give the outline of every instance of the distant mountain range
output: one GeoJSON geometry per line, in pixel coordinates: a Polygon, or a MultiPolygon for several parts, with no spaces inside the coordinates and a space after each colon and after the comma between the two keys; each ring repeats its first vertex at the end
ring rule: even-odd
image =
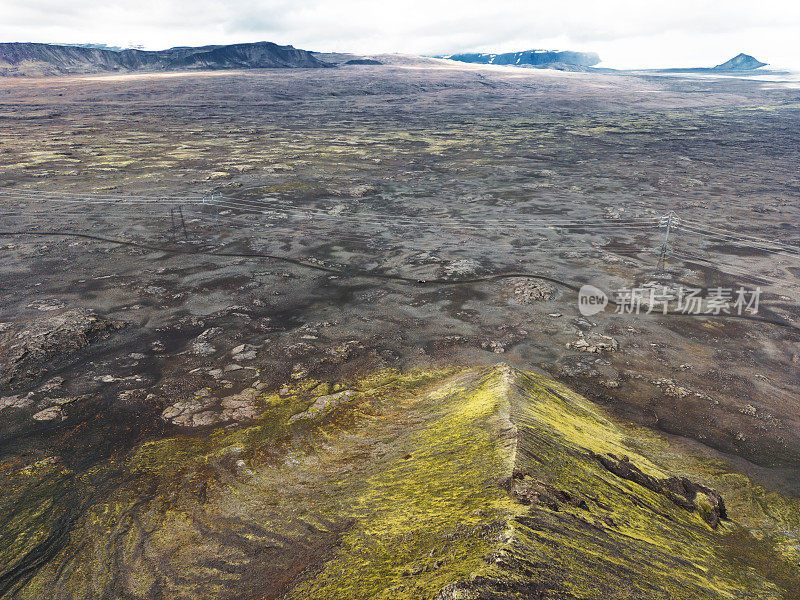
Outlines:
{"type": "MultiPolygon", "coordinates": [[[[358,55],[312,52],[266,42],[225,45],[212,45],[197,47],[179,47],[158,51],[148,51],[137,49],[120,49],[100,44],[60,45],[37,43],[0,43],[0,76],[39,76],[81,74],[237,69],[284,68],[325,68],[346,65],[381,65],[382,61],[358,55]]],[[[535,50],[505,53],[463,53],[440,57],[460,62],[483,64],[582,71],[589,70],[600,62],[599,55],[591,52],[535,50]]],[[[728,61],[712,68],[678,69],[660,69],[664,72],[717,72],[754,70],[767,65],[749,55],[740,54],[728,61]]]]}
{"type": "Polygon", "coordinates": [[[198,47],[178,47],[160,51],[147,51],[135,49],[116,51],[102,48],[31,43],[0,43],[0,75],[48,75],[117,72],[234,69],[275,68],[322,68],[334,66],[320,60],[307,51],[268,42],[258,42],[229,45],[214,45],[198,47]]]}
{"type": "Polygon", "coordinates": [[[497,54],[481,53],[464,53],[441,57],[462,62],[471,63],[520,66],[541,66],[562,65],[580,67],[592,67],[600,62],[599,56],[595,53],[568,51],[529,50],[525,51],[497,54]]]}

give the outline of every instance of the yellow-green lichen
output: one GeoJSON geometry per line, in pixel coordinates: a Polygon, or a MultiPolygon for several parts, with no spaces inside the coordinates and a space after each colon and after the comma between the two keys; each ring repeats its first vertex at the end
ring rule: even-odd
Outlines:
{"type": "Polygon", "coordinates": [[[104,464],[77,479],[55,463],[2,471],[21,507],[4,525],[3,538],[14,552],[25,552],[54,530],[61,506],[53,501],[60,486],[89,489],[100,481],[105,486],[74,522],[68,543],[15,592],[18,599],[97,597],[139,599],[155,597],[201,600],[235,597],[346,599],[452,598],[485,595],[511,599],[532,597],[602,599],[797,598],[797,550],[800,537],[797,500],[753,485],[747,477],[642,428],[620,422],[595,405],[549,379],[502,365],[487,369],[375,373],[359,380],[335,384],[303,380],[256,399],[262,415],[247,426],[145,442],[127,457],[104,464]],[[713,528],[706,521],[716,508],[703,492],[690,511],[665,494],[612,473],[597,456],[623,457],[657,481],[680,475],[722,492],[731,520],[713,528]],[[290,423],[291,417],[308,409],[318,397],[347,390],[355,393],[324,417],[290,423]]]}

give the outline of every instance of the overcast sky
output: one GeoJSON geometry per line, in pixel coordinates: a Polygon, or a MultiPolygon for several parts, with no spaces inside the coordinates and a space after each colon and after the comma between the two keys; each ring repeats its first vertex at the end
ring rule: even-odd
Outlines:
{"type": "Polygon", "coordinates": [[[772,65],[800,70],[800,1],[760,0],[675,0],[656,2],[645,0],[564,0],[560,1],[418,0],[114,0],[0,0],[0,41],[34,41],[60,43],[92,43],[160,49],[178,45],[270,41],[316,51],[348,51],[360,53],[399,52],[434,55],[466,51],[502,52],[539,48],[597,51],[603,60],[602,66],[621,68],[682,66],[712,66],[742,51],[772,65]]]}

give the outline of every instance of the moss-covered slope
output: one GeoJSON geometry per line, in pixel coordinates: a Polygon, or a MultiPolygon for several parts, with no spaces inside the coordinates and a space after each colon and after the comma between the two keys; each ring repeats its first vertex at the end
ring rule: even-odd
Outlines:
{"type": "Polygon", "coordinates": [[[2,477],[11,493],[2,497],[1,558],[9,598],[237,599],[266,598],[318,599],[595,598],[798,598],[800,502],[757,487],[721,465],[676,447],[646,430],[616,422],[593,404],[548,379],[502,366],[479,370],[377,374],[344,388],[306,382],[287,394],[260,397],[261,418],[246,427],[150,442],[120,461],[77,476],[53,463],[21,469],[6,464],[2,477]],[[87,506],[70,514],[68,534],[58,507],[67,490],[87,506]]]}

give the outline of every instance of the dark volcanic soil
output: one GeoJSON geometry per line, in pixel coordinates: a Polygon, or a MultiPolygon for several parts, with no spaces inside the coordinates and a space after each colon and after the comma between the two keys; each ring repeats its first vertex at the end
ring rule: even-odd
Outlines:
{"type": "Polygon", "coordinates": [[[544,72],[381,57],[388,65],[305,71],[267,71],[0,81],[0,452],[0,458],[30,463],[55,455],[78,471],[148,440],[179,431],[187,422],[161,418],[166,408],[202,395],[216,400],[259,386],[269,390],[306,377],[335,382],[382,367],[489,364],[500,360],[547,372],[626,418],[723,452],[760,482],[798,494],[800,446],[798,306],[800,91],[749,81],[544,72]],[[575,287],[588,282],[608,290],[665,281],[704,288],[762,286],[761,316],[792,326],[722,316],[694,317],[603,313],[585,319],[578,313],[575,287]],[[680,219],[665,273],[655,269],[663,234],[656,220],[672,209],[680,219]],[[587,353],[570,344],[582,338],[617,340],[617,350],[587,353]],[[455,282],[508,272],[538,274],[557,281],[517,278],[455,282]],[[49,349],[23,359],[10,350],[33,340],[49,349]],[[95,336],[71,310],[105,324],[95,336]]]}

